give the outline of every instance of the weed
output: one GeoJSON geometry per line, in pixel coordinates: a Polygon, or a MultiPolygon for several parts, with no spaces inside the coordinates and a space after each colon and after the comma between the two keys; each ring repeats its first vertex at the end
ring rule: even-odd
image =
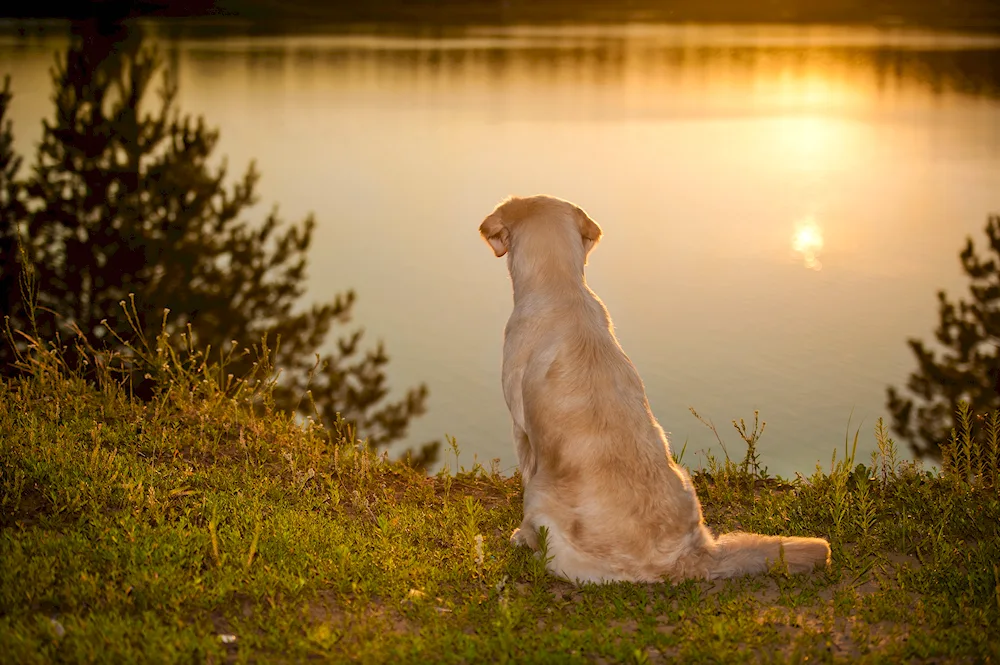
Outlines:
{"type": "Polygon", "coordinates": [[[685,439],[684,443],[681,448],[679,452],[677,452],[673,449],[671,449],[671,453],[674,463],[678,465],[682,465],[685,455],[687,448],[688,443],[688,439],[685,439]]]}
{"type": "Polygon", "coordinates": [[[549,552],[549,528],[543,525],[538,528],[537,535],[537,550],[532,557],[531,574],[534,585],[538,587],[548,574],[547,567],[554,557],[549,552]]]}
{"type": "Polygon", "coordinates": [[[982,432],[976,433],[974,423],[977,419],[972,412],[968,402],[959,401],[956,412],[958,427],[952,429],[950,441],[941,445],[942,459],[942,469],[953,481],[969,486],[1000,487],[1000,475],[997,470],[1000,465],[1000,411],[995,411],[982,418],[985,426],[982,432]]]}
{"type": "Polygon", "coordinates": [[[875,428],[875,434],[877,450],[872,452],[872,472],[878,471],[881,484],[885,487],[892,480],[896,478],[899,465],[898,454],[894,440],[889,437],[887,429],[882,418],[879,418],[875,428]]]}
{"type": "Polygon", "coordinates": [[[754,428],[748,432],[744,421],[741,417],[737,423],[735,419],[732,423],[742,439],[747,444],[747,450],[741,465],[741,470],[755,478],[767,478],[767,468],[761,469],[759,452],[756,446],[765,429],[766,423],[759,420],[759,412],[754,410],[754,428]]]}

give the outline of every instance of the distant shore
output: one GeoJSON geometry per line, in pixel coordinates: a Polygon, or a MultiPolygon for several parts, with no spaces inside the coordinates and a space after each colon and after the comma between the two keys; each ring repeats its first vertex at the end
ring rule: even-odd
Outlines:
{"type": "Polygon", "coordinates": [[[481,0],[472,2],[417,0],[373,0],[362,3],[314,0],[217,0],[132,2],[110,0],[75,3],[68,13],[66,3],[43,0],[31,3],[7,3],[0,11],[0,18],[27,19],[60,18],[66,19],[179,18],[199,18],[254,32],[301,32],[322,31],[359,23],[397,24],[401,26],[487,24],[641,22],[752,23],[803,24],[861,24],[891,27],[919,27],[1000,33],[1000,4],[991,0],[961,0],[957,2],[889,0],[871,3],[848,0],[830,0],[747,3],[727,1],[708,3],[691,0],[678,0],[667,3],[642,0],[615,3],[604,0],[581,0],[571,3],[559,0],[481,0]]]}

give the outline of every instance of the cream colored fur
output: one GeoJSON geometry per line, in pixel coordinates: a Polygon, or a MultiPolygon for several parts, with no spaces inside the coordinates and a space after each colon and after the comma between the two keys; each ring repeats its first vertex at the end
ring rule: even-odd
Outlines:
{"type": "Polygon", "coordinates": [[[586,284],[584,270],[588,255],[600,238],[602,229],[574,204],[552,197],[507,198],[483,222],[479,230],[498,256],[507,255],[515,306],[505,329],[502,376],[504,394],[513,420],[513,435],[524,487],[524,518],[510,541],[537,549],[537,528],[548,527],[549,571],[571,580],[600,582],[616,580],[649,581],[695,577],[712,579],[761,572],[782,556],[791,572],[807,571],[829,563],[829,546],[824,539],[733,533],[715,538],[703,522],[700,505],[687,473],[672,461],[666,437],[650,410],[641,378],[615,337],[607,309],[586,284]]]}

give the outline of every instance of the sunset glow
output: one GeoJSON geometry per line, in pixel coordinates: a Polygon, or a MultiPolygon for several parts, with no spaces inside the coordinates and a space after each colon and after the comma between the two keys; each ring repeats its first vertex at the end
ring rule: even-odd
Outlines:
{"type": "Polygon", "coordinates": [[[822,265],[818,257],[824,246],[822,231],[814,218],[808,217],[797,225],[792,241],[792,249],[801,259],[805,267],[815,270],[821,270],[822,265]]]}

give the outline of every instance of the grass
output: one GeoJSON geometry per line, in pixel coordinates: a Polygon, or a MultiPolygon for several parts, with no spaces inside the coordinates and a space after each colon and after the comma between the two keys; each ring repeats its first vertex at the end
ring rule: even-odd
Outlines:
{"type": "MultiPolygon", "coordinates": [[[[59,352],[34,344],[21,360],[28,376],[0,383],[0,644],[5,662],[295,662],[307,660],[374,662],[805,662],[987,662],[1000,660],[1000,511],[996,458],[975,448],[969,431],[958,432],[940,473],[900,460],[882,423],[875,427],[879,448],[867,465],[856,463],[849,439],[826,470],[792,480],[768,477],[754,448],[761,429],[736,425],[749,450],[743,463],[713,460],[694,478],[708,523],[716,529],[825,536],[832,542],[833,562],[830,570],[791,577],[777,566],[767,575],[725,581],[574,586],[547,575],[541,558],[507,544],[520,519],[520,479],[478,466],[428,477],[369,451],[344,422],[331,429],[285,417],[268,407],[268,380],[235,380],[194,354],[183,361],[161,344],[151,351],[163,374],[160,392],[149,403],[131,399],[126,384],[105,373],[95,386],[65,367],[59,352]]],[[[996,451],[997,415],[984,421],[996,451]]]]}

